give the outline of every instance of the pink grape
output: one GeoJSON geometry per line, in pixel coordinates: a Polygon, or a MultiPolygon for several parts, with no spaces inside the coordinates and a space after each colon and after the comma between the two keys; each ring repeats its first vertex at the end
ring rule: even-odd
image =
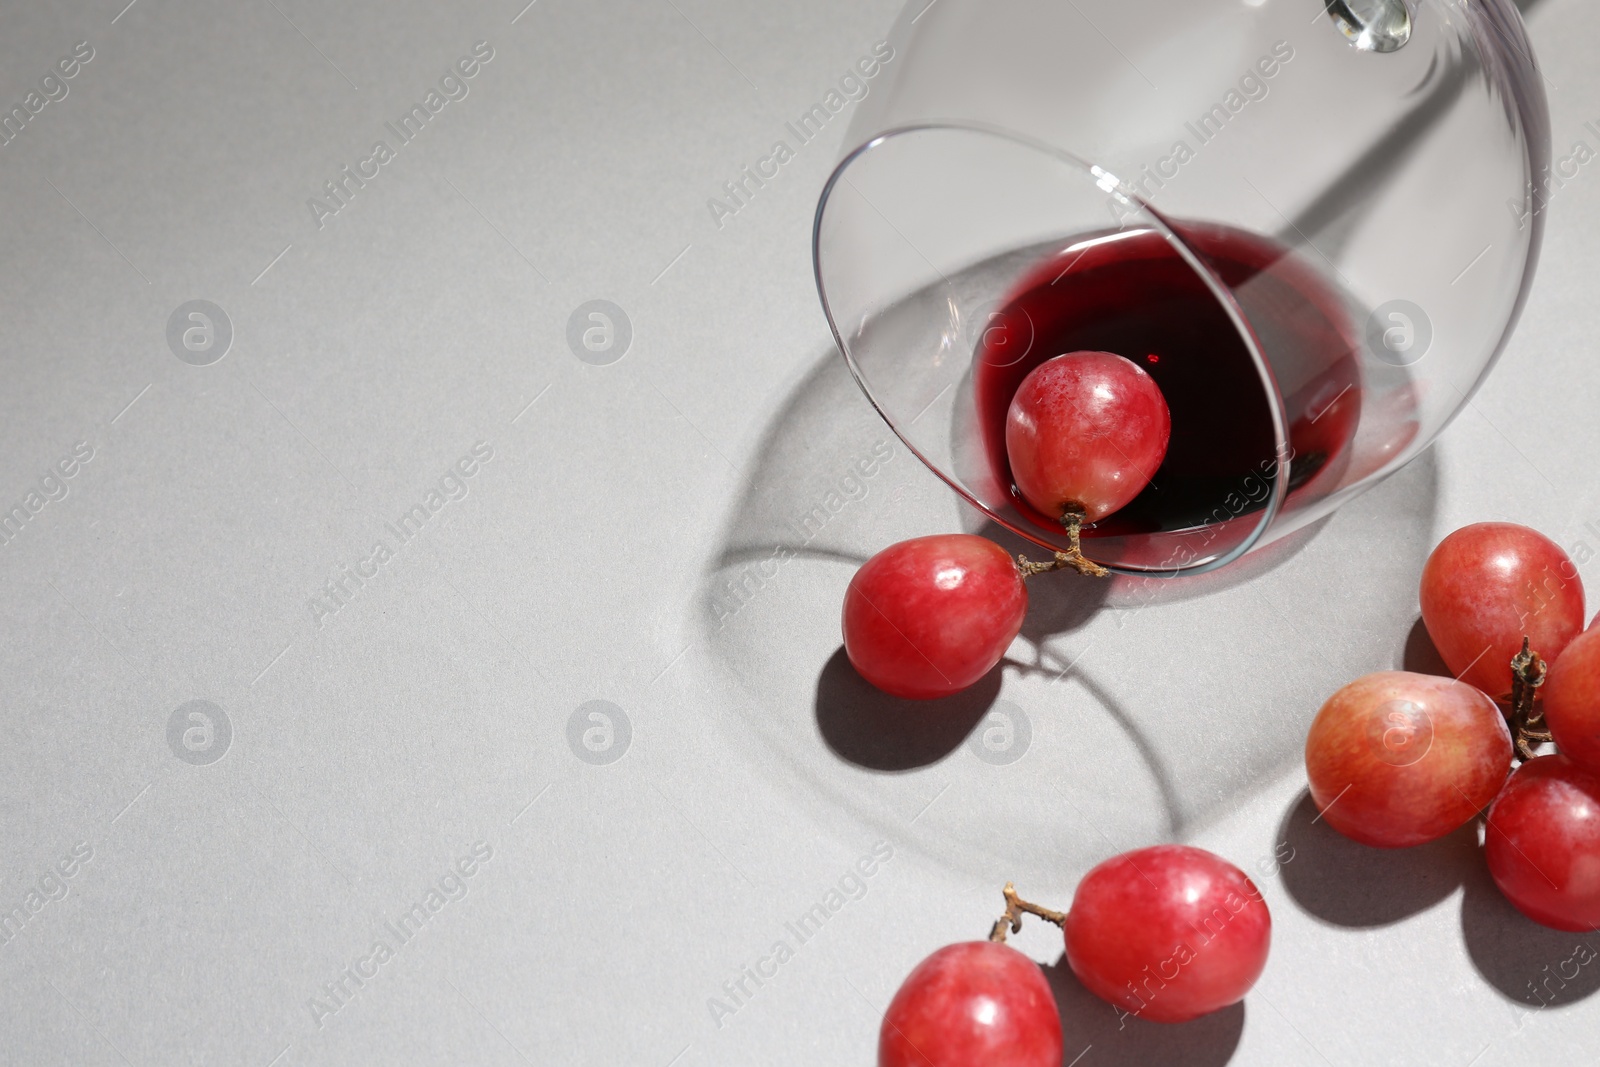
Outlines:
{"type": "Polygon", "coordinates": [[[1552,663],[1583,628],[1584,594],[1577,570],[1561,547],[1528,527],[1506,522],[1486,522],[1469,525],[1450,534],[1435,548],[1424,566],[1420,590],[1422,615],[1427,631],[1451,672],[1498,700],[1508,697],[1512,686],[1510,663],[1527,637],[1533,650],[1552,663]]]}
{"type": "Polygon", "coordinates": [[[1031,505],[1052,518],[1061,516],[1067,507],[1082,508],[1084,522],[1092,523],[1122,508],[1146,487],[1163,461],[1171,434],[1171,418],[1165,398],[1149,374],[1128,359],[1108,352],[1082,351],[1057,356],[1032,370],[1017,389],[1010,404],[1005,431],[1007,453],[1016,487],[1031,505]]]}
{"type": "Polygon", "coordinates": [[[1125,853],[1095,867],[1080,882],[1064,925],[1067,959],[1072,970],[1091,992],[1139,1018],[1160,1022],[1184,1022],[1241,1001],[1263,971],[1270,946],[1271,917],[1258,889],[1238,867],[1207,851],[1189,846],[1165,845],[1125,853]]]}
{"type": "Polygon", "coordinates": [[[873,556],[857,571],[846,592],[842,624],[845,649],[852,664],[865,680],[892,696],[928,700],[958,692],[976,683],[996,665],[1020,631],[1029,600],[1022,576],[1009,555],[994,542],[970,534],[924,536],[895,544],[873,556]]]}
{"type": "Polygon", "coordinates": [[[949,945],[933,953],[911,972],[892,1000],[881,1024],[878,1063],[881,1067],[1061,1067],[1063,1042],[1056,1000],[1041,970],[1032,960],[1001,942],[983,941],[949,945]]]}
{"type": "Polygon", "coordinates": [[[1550,668],[1541,692],[1546,722],[1559,750],[1576,764],[1591,773],[1600,774],[1600,629],[1591,628],[1573,640],[1550,668]]]}
{"type": "Polygon", "coordinates": [[[1492,801],[1506,781],[1513,753],[1511,734],[1498,707],[1478,689],[1451,679],[1400,671],[1370,674],[1344,686],[1325,703],[1313,721],[1306,741],[1305,760],[1311,795],[1327,823],[1342,834],[1364,844],[1387,848],[1407,847],[1440,838],[1464,824],[1492,801]]]}
{"type": "Polygon", "coordinates": [[[1600,928],[1600,780],[1563,755],[1545,755],[1526,762],[1517,770],[1488,813],[1485,849],[1490,872],[1498,888],[1517,909],[1534,921],[1560,930],[1585,932],[1600,928]]]}

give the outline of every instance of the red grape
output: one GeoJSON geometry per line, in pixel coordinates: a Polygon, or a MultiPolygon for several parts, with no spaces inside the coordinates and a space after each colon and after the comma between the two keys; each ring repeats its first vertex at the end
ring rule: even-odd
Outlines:
{"type": "Polygon", "coordinates": [[[971,534],[925,536],[893,545],[867,560],[850,582],[843,607],[843,637],[849,660],[868,682],[894,696],[917,699],[939,698],[972,686],[995,666],[1020,631],[1028,599],[1022,576],[1009,555],[996,543],[971,534]]]}
{"type": "Polygon", "coordinates": [[[1163,461],[1172,429],[1169,408],[1158,386],[1146,371],[1123,357],[1107,352],[1080,351],[1054,357],[1033,369],[1022,382],[1010,402],[1005,431],[1007,453],[1016,487],[1030,504],[1047,515],[1059,518],[1067,507],[1082,508],[1084,523],[1094,522],[1122,508],[1146,487],[1163,461]]]}
{"type": "Polygon", "coordinates": [[[1506,781],[1513,753],[1511,734],[1498,707],[1478,689],[1451,679],[1400,671],[1369,674],[1340,688],[1320,709],[1307,736],[1305,756],[1311,795],[1326,821],[1340,833],[1364,844],[1386,848],[1407,847],[1440,838],[1466,823],[1494,798],[1506,781]]]}
{"type": "Polygon", "coordinates": [[[1447,536],[1434,550],[1425,565],[1419,594],[1425,627],[1451,672],[1495,698],[1506,698],[1512,687],[1510,661],[1519,652],[1525,635],[1534,651],[1552,663],[1583,628],[1584,595],[1577,569],[1557,544],[1530,528],[1512,523],[1487,522],[1467,526],[1447,536]]]}
{"type": "Polygon", "coordinates": [[[1600,774],[1600,629],[1591,628],[1573,640],[1550,668],[1541,692],[1546,723],[1560,751],[1575,763],[1592,773],[1600,774]]]}
{"type": "Polygon", "coordinates": [[[1080,882],[1064,925],[1067,959],[1072,970],[1091,992],[1138,1017],[1159,1022],[1184,1022],[1242,1000],[1264,969],[1270,944],[1271,918],[1260,892],[1241,870],[1207,850],[1170,844],[1125,853],[1095,867],[1080,882]]]}
{"type": "Polygon", "coordinates": [[[913,970],[896,994],[885,1015],[880,1032],[878,1067],[1061,1067],[1063,1038],[1055,999],[1040,968],[1031,959],[1001,942],[983,941],[949,945],[933,953],[913,970]]]}
{"type": "Polygon", "coordinates": [[[1547,755],[1525,762],[1512,777],[1489,811],[1485,854],[1496,885],[1518,910],[1536,922],[1565,931],[1588,931],[1600,927],[1600,780],[1562,755],[1547,755]]]}

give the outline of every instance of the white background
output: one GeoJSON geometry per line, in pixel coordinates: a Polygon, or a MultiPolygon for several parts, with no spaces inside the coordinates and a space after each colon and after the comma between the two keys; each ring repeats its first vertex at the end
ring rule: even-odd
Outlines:
{"type": "MultiPolygon", "coordinates": [[[[843,114],[721,226],[706,206],[889,32],[894,0],[775,6],[704,0],[425,4],[115,2],[32,5],[0,14],[0,102],[18,102],[82,39],[95,55],[1,152],[0,502],[8,508],[81,441],[94,456],[0,553],[0,913],[21,906],[28,919],[0,949],[0,1052],[10,1064],[829,1064],[873,1062],[879,1015],[908,969],[941,944],[985,935],[1010,877],[1032,898],[1064,907],[1081,872],[1117,850],[1170,839],[1211,847],[1256,875],[1276,918],[1270,967],[1244,1005],[1180,1028],[1117,1021],[1057,964],[1060,939],[1036,927],[1015,942],[1053,970],[1070,1063],[1557,1064],[1591,1062],[1600,962],[1589,964],[1547,1008],[1531,992],[1579,943],[1517,917],[1489,884],[1472,830],[1401,855],[1363,850],[1310,823],[1299,752],[1309,716],[1344,680],[1427,658],[1415,638],[1417,572],[1432,543],[1466,521],[1510,518],[1600,550],[1595,337],[1600,178],[1587,167],[1552,202],[1545,252],[1523,323],[1487,386],[1429,454],[1307,535],[1208,581],[1151,592],[1131,583],[1036,585],[1033,615],[1002,676],[917,720],[865,692],[838,660],[839,599],[856,562],[891,541],[972,521],[900,445],[809,544],[791,531],[887,433],[842,371],[811,283],[809,221],[850,116],[843,114]],[[494,58],[335,215],[317,222],[306,205],[481,40],[494,58]],[[593,298],[617,303],[632,323],[631,348],[609,367],[582,363],[566,344],[568,316],[593,298]],[[168,349],[167,317],[192,298],[219,304],[235,331],[224,359],[192,367],[168,349]],[[233,738],[215,763],[182,761],[167,740],[173,710],[197,698],[223,709],[233,738]],[[614,763],[579,760],[567,723],[591,699],[621,708],[631,736],[614,763]],[[403,547],[387,529],[480,441],[494,453],[403,547]],[[1026,750],[1010,765],[983,761],[965,741],[992,701],[1030,728],[1026,750]],[[490,856],[404,945],[386,929],[479,844],[490,856]],[[318,617],[310,600],[384,539],[394,554],[338,611],[318,617]],[[394,951],[341,1005],[322,991],[380,938],[394,951]],[[92,850],[57,900],[27,909],[43,875],[80,843],[92,850]],[[803,944],[785,927],[842,884],[851,894],[803,944]],[[782,939],[793,955],[736,1001],[726,988],[782,939]],[[847,877],[878,842],[892,857],[859,881],[847,877]]],[[[1558,155],[1600,123],[1599,12],[1581,0],[1541,0],[1528,11],[1550,96],[1558,155]]]]}

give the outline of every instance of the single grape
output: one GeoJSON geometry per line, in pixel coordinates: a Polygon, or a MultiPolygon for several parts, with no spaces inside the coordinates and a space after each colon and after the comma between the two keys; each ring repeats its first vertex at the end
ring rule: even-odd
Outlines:
{"type": "Polygon", "coordinates": [[[1600,629],[1591,628],[1573,640],[1551,667],[1541,690],[1545,720],[1559,750],[1576,764],[1592,773],[1600,774],[1600,629]]]}
{"type": "Polygon", "coordinates": [[[1061,1067],[1063,1040],[1056,1001],[1040,968],[1028,957],[1002,943],[983,941],[953,944],[936,951],[914,969],[897,992],[884,1017],[880,1032],[878,1064],[884,1067],[1061,1067]]]}
{"type": "Polygon", "coordinates": [[[1489,810],[1485,849],[1490,872],[1498,888],[1517,909],[1536,922],[1566,931],[1589,931],[1600,927],[1600,779],[1585,771],[1563,755],[1543,755],[1522,764],[1489,810]]]}
{"type": "Polygon", "coordinates": [[[1420,591],[1422,615],[1428,634],[1452,673],[1496,699],[1505,699],[1512,689],[1511,659],[1519,652],[1525,635],[1534,651],[1552,663],[1583,628],[1584,594],[1577,570],[1561,547],[1532,529],[1513,523],[1487,522],[1470,525],[1451,533],[1434,550],[1424,566],[1420,591]]]}
{"type": "Polygon", "coordinates": [[[1183,1022],[1241,1001],[1265,968],[1270,943],[1271,917],[1259,891],[1240,869],[1210,852],[1189,846],[1167,845],[1127,852],[1095,867],[1080,882],[1064,924],[1067,960],[1072,970],[1091,992],[1139,1018],[1160,1022],[1183,1022]]]}
{"type": "Polygon", "coordinates": [[[1092,523],[1122,508],[1144,489],[1163,462],[1171,433],[1170,411],[1158,386],[1148,373],[1126,358],[1107,352],[1083,351],[1059,355],[1039,365],[1021,382],[1010,404],[1004,436],[1015,486],[1032,506],[1054,519],[1070,508],[1082,509],[1081,522],[1092,523]]]}
{"type": "Polygon", "coordinates": [[[1311,796],[1328,824],[1347,837],[1374,847],[1407,847],[1440,838],[1464,824],[1492,801],[1506,781],[1513,753],[1512,738],[1499,708],[1478,689],[1451,679],[1400,671],[1370,674],[1345,685],[1324,704],[1313,721],[1306,741],[1305,758],[1311,796]]]}
{"type": "Polygon", "coordinates": [[[974,684],[996,665],[1020,630],[1029,600],[1022,577],[1011,557],[996,543],[974,535],[956,534],[916,538],[890,546],[868,560],[850,581],[843,607],[843,637],[849,660],[867,681],[893,696],[927,700],[955,693],[974,684]]]}

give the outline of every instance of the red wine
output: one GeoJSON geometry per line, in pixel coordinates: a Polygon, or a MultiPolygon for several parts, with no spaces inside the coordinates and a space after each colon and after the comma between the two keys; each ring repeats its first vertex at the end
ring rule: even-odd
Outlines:
{"type": "MultiPolygon", "coordinates": [[[[973,385],[980,435],[1000,485],[1009,487],[1017,511],[1044,530],[1060,531],[1056,517],[1039,514],[1016,492],[1004,449],[1007,408],[1023,378],[1038,364],[1067,351],[1099,350],[1117,353],[1143,366],[1161,387],[1171,411],[1172,433],[1167,455],[1149,487],[1124,509],[1084,531],[1089,538],[1192,529],[1249,515],[1265,506],[1277,468],[1271,407],[1258,371],[1228,311],[1163,235],[1140,229],[1075,240],[1031,271],[1001,304],[975,355],[973,385]]],[[[1356,340],[1343,297],[1286,249],[1263,237],[1216,225],[1174,224],[1174,229],[1235,294],[1273,371],[1290,430],[1288,484],[1292,499],[1333,486],[1348,458],[1360,415],[1361,390],[1356,340]]]]}

